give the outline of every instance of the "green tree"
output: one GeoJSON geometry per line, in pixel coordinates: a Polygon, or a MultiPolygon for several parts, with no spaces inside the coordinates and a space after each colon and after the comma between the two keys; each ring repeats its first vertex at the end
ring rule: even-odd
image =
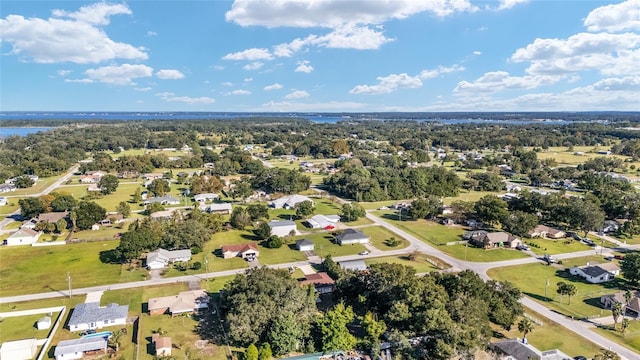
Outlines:
{"type": "Polygon", "coordinates": [[[625,255],[624,259],[620,261],[621,267],[621,272],[624,278],[625,278],[634,284],[637,285],[640,279],[640,254],[636,253],[630,253],[625,255]]]}
{"type": "Polygon", "coordinates": [[[132,201],[135,203],[140,203],[142,200],[142,192],[141,188],[138,187],[134,193],[132,197],[132,201]]]}
{"type": "Polygon", "coordinates": [[[568,303],[570,306],[571,296],[577,295],[577,287],[573,284],[569,284],[562,282],[558,282],[557,284],[558,288],[557,291],[561,296],[561,302],[562,300],[562,296],[567,295],[568,297],[568,303]]]}
{"type": "Polygon", "coordinates": [[[55,199],[51,203],[51,207],[54,212],[62,212],[70,210],[77,205],[77,200],[70,194],[64,194],[54,193],[55,199]]]}
{"type": "Polygon", "coordinates": [[[624,337],[625,335],[626,337],[626,333],[630,324],[630,320],[627,318],[623,318],[622,322],[621,323],[621,331],[624,337]]]}
{"type": "Polygon", "coordinates": [[[521,211],[512,211],[501,219],[502,228],[506,231],[519,236],[526,236],[528,232],[534,229],[538,223],[539,219],[535,214],[532,214],[521,211]]]}
{"type": "Polygon", "coordinates": [[[29,177],[25,175],[24,176],[20,176],[16,177],[14,181],[14,185],[18,188],[28,188],[34,185],[35,182],[29,177]]]}
{"type": "Polygon", "coordinates": [[[283,247],[281,246],[285,244],[284,243],[283,239],[276,235],[273,235],[269,236],[265,244],[267,248],[269,248],[273,249],[283,247]]]}
{"type": "Polygon", "coordinates": [[[267,205],[263,204],[251,204],[246,207],[247,211],[250,215],[251,221],[257,221],[265,219],[269,219],[269,209],[267,205]]]}
{"type": "Polygon", "coordinates": [[[118,187],[119,183],[119,179],[114,175],[110,174],[106,174],[99,179],[98,185],[100,188],[102,193],[106,195],[110,194],[116,191],[118,187]]]}
{"type": "Polygon", "coordinates": [[[613,320],[614,320],[614,329],[618,328],[617,327],[617,323],[619,319],[619,318],[622,314],[623,308],[621,303],[617,302],[615,302],[611,308],[613,320]]]}
{"type": "Polygon", "coordinates": [[[409,210],[409,216],[415,219],[422,219],[429,218],[433,217],[442,213],[442,202],[440,198],[434,195],[430,195],[423,198],[419,198],[413,201],[409,210]]]}
{"type": "Polygon", "coordinates": [[[369,346],[371,350],[371,356],[376,358],[380,352],[380,338],[382,334],[386,331],[387,327],[383,320],[377,320],[377,316],[371,312],[367,312],[364,317],[361,318],[361,324],[363,328],[365,334],[364,339],[369,346]]]}
{"type": "Polygon", "coordinates": [[[264,342],[259,349],[259,351],[258,360],[271,360],[273,357],[272,350],[270,345],[268,342],[264,342]]]}
{"type": "Polygon", "coordinates": [[[245,355],[245,360],[258,360],[259,353],[258,349],[254,343],[251,343],[246,350],[245,355]]]}
{"type": "Polygon", "coordinates": [[[474,211],[478,218],[486,224],[491,226],[499,224],[500,219],[504,218],[507,214],[507,203],[503,200],[493,195],[486,195],[478,200],[474,205],[474,211]]]}
{"type": "Polygon", "coordinates": [[[518,324],[518,331],[522,333],[523,333],[523,338],[526,339],[527,335],[533,331],[535,327],[535,326],[532,320],[526,317],[523,317],[518,324]]]}
{"type": "Polygon", "coordinates": [[[620,356],[616,353],[610,350],[603,350],[602,352],[595,355],[593,359],[594,360],[621,360],[620,356]]]}
{"type": "Polygon", "coordinates": [[[589,231],[595,231],[601,229],[604,223],[605,216],[599,205],[588,199],[583,199],[576,197],[571,197],[568,201],[567,208],[565,212],[568,216],[568,222],[571,227],[576,229],[583,230],[586,238],[589,231]]]}
{"type": "Polygon", "coordinates": [[[44,203],[41,198],[33,197],[27,197],[29,198],[20,199],[18,202],[20,206],[21,214],[22,217],[29,218],[37,217],[40,214],[46,212],[46,208],[44,203]]]}
{"type": "Polygon", "coordinates": [[[326,352],[336,350],[350,350],[354,348],[356,344],[356,337],[350,333],[347,326],[353,322],[355,315],[351,306],[346,306],[341,302],[318,319],[317,321],[321,337],[322,350],[326,352]]]}
{"type": "Polygon", "coordinates": [[[55,225],[56,230],[58,233],[62,233],[67,227],[67,220],[63,218],[57,221],[55,225]]]}
{"type": "Polygon", "coordinates": [[[230,219],[230,223],[233,227],[237,229],[242,230],[251,224],[251,219],[250,215],[246,209],[241,207],[234,207],[230,219]]]}
{"type": "Polygon", "coordinates": [[[244,200],[245,199],[253,194],[254,190],[252,189],[250,180],[246,177],[244,177],[239,180],[235,179],[231,181],[231,186],[230,193],[233,199],[239,198],[244,200]]]}
{"type": "Polygon", "coordinates": [[[360,218],[366,216],[366,211],[360,204],[356,203],[348,203],[343,205],[342,210],[341,217],[342,221],[347,222],[357,221],[360,218]]]}
{"type": "Polygon", "coordinates": [[[124,218],[125,218],[129,217],[131,213],[131,209],[129,204],[127,202],[123,201],[119,203],[116,208],[117,213],[121,214],[124,218]]]}
{"type": "Polygon", "coordinates": [[[282,313],[276,315],[273,323],[267,335],[269,342],[272,346],[274,353],[281,355],[296,351],[301,339],[305,339],[308,335],[309,328],[307,324],[301,323],[298,322],[293,313],[282,313]]]}
{"type": "Polygon", "coordinates": [[[157,197],[163,196],[166,193],[170,191],[170,185],[167,180],[163,179],[155,179],[147,186],[147,190],[152,194],[157,197]]]}
{"type": "Polygon", "coordinates": [[[267,240],[271,235],[271,228],[268,224],[267,222],[262,222],[255,228],[254,233],[259,239],[263,240],[267,240]]]}
{"type": "Polygon", "coordinates": [[[81,201],[75,210],[77,216],[76,221],[76,226],[81,230],[90,229],[92,225],[104,219],[106,215],[106,210],[102,207],[94,202],[81,201]]]}
{"type": "Polygon", "coordinates": [[[296,204],[295,209],[296,207],[296,216],[299,218],[303,218],[308,216],[312,214],[315,210],[315,208],[312,201],[307,200],[296,204]]]}
{"type": "Polygon", "coordinates": [[[224,185],[218,177],[208,175],[192,176],[190,189],[192,194],[218,193],[223,189],[224,185]]]}

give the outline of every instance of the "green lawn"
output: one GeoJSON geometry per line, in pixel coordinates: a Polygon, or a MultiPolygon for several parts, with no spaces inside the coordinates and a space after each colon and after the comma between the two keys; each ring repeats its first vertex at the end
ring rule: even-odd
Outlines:
{"type": "MultiPolygon", "coordinates": [[[[543,351],[554,349],[558,349],[571,356],[576,356],[581,355],[590,358],[600,352],[600,347],[575,333],[569,331],[560,325],[525,307],[525,313],[536,320],[542,322],[542,325],[536,324],[533,331],[527,335],[528,342],[540,350],[543,351]]],[[[495,332],[502,335],[499,337],[494,337],[492,341],[501,340],[505,338],[514,338],[518,337],[522,338],[522,333],[517,330],[517,324],[518,320],[511,330],[507,331],[496,326],[492,326],[495,332]]]]}
{"type": "Polygon", "coordinates": [[[18,189],[2,196],[12,196],[29,195],[41,192],[54,183],[63,176],[59,175],[51,177],[44,178],[40,178],[36,184],[31,187],[22,189],[18,189]]]}
{"type": "MultiPolygon", "coordinates": [[[[22,197],[9,197],[11,198],[7,198],[7,200],[8,204],[0,207],[0,216],[4,215],[8,215],[12,213],[20,208],[19,204],[19,200],[24,198],[22,197]]],[[[0,195],[3,196],[5,195],[0,195]]]]}
{"type": "Polygon", "coordinates": [[[602,284],[592,284],[572,276],[568,272],[563,270],[564,266],[569,267],[576,265],[585,265],[587,261],[594,264],[598,260],[603,263],[601,256],[591,256],[563,261],[563,265],[547,265],[538,263],[492,269],[488,271],[488,275],[493,279],[512,282],[526,295],[550,308],[566,315],[579,318],[586,317],[598,317],[610,315],[612,311],[601,309],[599,301],[601,296],[619,291],[625,284],[624,280],[618,278],[610,282],[602,284]],[[578,291],[577,295],[573,296],[570,305],[567,297],[561,298],[557,291],[557,282],[562,282],[574,284],[578,291]],[[547,297],[550,301],[545,301],[545,287],[547,297]],[[548,279],[549,287],[545,286],[548,279]]]}
{"type": "Polygon", "coordinates": [[[12,221],[3,228],[5,230],[15,230],[19,228],[22,224],[22,222],[18,221],[12,221]]]}
{"type": "MultiPolygon", "coordinates": [[[[131,199],[137,188],[142,188],[140,184],[134,183],[120,184],[114,193],[108,195],[104,195],[102,198],[91,200],[103,207],[109,212],[115,211],[118,204],[123,201],[128,203],[132,211],[133,210],[142,210],[144,207],[137,203],[130,203],[131,199]]],[[[88,191],[87,190],[88,185],[77,186],[76,184],[72,186],[62,186],[56,189],[56,191],[68,193],[74,196],[74,198],[79,199],[87,195],[88,191]]]]}
{"type": "Polygon", "coordinates": [[[22,294],[64,290],[68,290],[67,273],[71,275],[73,287],[86,287],[104,284],[143,280],[147,272],[142,270],[128,271],[122,264],[108,264],[100,261],[100,254],[107,254],[119,244],[115,241],[96,242],[45,247],[8,247],[0,248],[0,286],[3,296],[9,296],[22,294]]]}
{"type": "Polygon", "coordinates": [[[126,223],[122,223],[115,226],[107,227],[101,227],[100,230],[86,230],[75,232],[72,237],[82,240],[111,240],[116,241],[117,237],[116,236],[117,234],[126,232],[128,226],[126,223]],[[123,225],[122,227],[119,225],[123,225]]]}
{"type": "Polygon", "coordinates": [[[431,263],[424,257],[420,258],[415,261],[411,261],[407,256],[388,256],[390,257],[385,257],[369,258],[364,261],[368,265],[380,263],[390,263],[399,264],[415,268],[417,273],[423,273],[435,271],[438,271],[439,269],[431,263]]]}
{"type": "MultiPolygon", "coordinates": [[[[44,314],[39,314],[4,318],[0,323],[0,344],[7,341],[11,341],[31,338],[42,339],[47,338],[50,329],[38,330],[35,326],[37,320],[48,314],[42,313],[44,314]]],[[[52,317],[52,327],[55,319],[57,319],[59,312],[55,312],[52,317]]]]}
{"type": "Polygon", "coordinates": [[[617,331],[609,328],[597,328],[593,330],[598,333],[618,343],[623,344],[627,346],[636,352],[640,352],[640,321],[636,320],[631,320],[625,334],[623,335],[620,330],[620,323],[623,319],[619,319],[617,327],[617,331]]]}
{"type": "MultiPolygon", "coordinates": [[[[342,246],[333,242],[334,238],[331,233],[325,232],[320,233],[315,233],[296,237],[295,240],[301,239],[305,238],[308,239],[314,243],[315,253],[319,256],[323,258],[329,255],[333,257],[348,255],[354,255],[367,249],[361,244],[355,244],[342,246]]],[[[288,246],[294,248],[295,241],[288,246]]]]}
{"type": "Polygon", "coordinates": [[[529,256],[522,252],[511,249],[492,249],[488,250],[460,244],[456,245],[447,245],[445,244],[462,240],[462,234],[469,230],[464,228],[455,226],[446,226],[432,221],[424,220],[419,220],[399,221],[397,218],[397,213],[389,210],[373,212],[375,215],[415,236],[419,239],[431,245],[453,257],[469,261],[482,262],[488,262],[522,258],[529,256]]]}
{"type": "Polygon", "coordinates": [[[359,229],[364,233],[370,237],[371,244],[378,249],[383,251],[396,250],[405,248],[409,246],[409,242],[403,238],[393,233],[387,229],[381,226],[370,226],[359,229]],[[400,245],[393,247],[390,246],[385,243],[386,240],[393,237],[401,241],[400,245]]]}
{"type": "Polygon", "coordinates": [[[523,239],[524,243],[528,244],[533,252],[539,255],[544,255],[545,253],[553,255],[555,254],[566,253],[588,250],[592,247],[582,242],[573,240],[571,238],[555,240],[538,238],[533,239],[523,239]]]}

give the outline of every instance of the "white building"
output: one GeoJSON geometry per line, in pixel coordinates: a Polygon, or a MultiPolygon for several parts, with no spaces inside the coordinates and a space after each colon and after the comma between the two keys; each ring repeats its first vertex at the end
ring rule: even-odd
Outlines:
{"type": "Polygon", "coordinates": [[[92,337],[88,338],[84,338],[69,340],[63,340],[59,342],[55,348],[54,355],[56,360],[81,359],[86,352],[104,351],[106,353],[108,343],[106,337],[92,337]]]}
{"type": "Polygon", "coordinates": [[[590,265],[587,262],[586,266],[578,267],[577,265],[569,269],[570,273],[575,276],[579,276],[591,283],[601,283],[613,280],[620,272],[620,268],[616,265],[612,263],[590,265]]]}
{"type": "Polygon", "coordinates": [[[76,305],[68,322],[69,330],[74,331],[79,331],[91,329],[99,329],[108,326],[125,325],[128,312],[128,305],[120,305],[113,303],[101,308],[98,302],[92,302],[90,303],[83,303],[76,305]]]}
{"type": "Polygon", "coordinates": [[[306,220],[307,224],[312,228],[329,229],[335,228],[336,224],[340,221],[340,215],[324,215],[318,214],[306,220]]]}
{"type": "Polygon", "coordinates": [[[276,220],[268,222],[268,224],[271,229],[271,235],[276,235],[282,237],[289,236],[292,232],[297,234],[297,228],[295,222],[290,220],[285,220],[281,221],[276,220]]]}
{"type": "Polygon", "coordinates": [[[214,193],[207,193],[203,194],[200,194],[194,195],[194,201],[201,203],[203,203],[209,201],[214,201],[218,199],[219,199],[219,195],[214,193]]]}
{"type": "Polygon", "coordinates": [[[146,260],[146,264],[147,268],[151,270],[156,269],[161,269],[165,267],[170,263],[178,262],[191,261],[191,250],[187,249],[183,250],[175,250],[171,251],[160,248],[152,252],[148,253],[146,260]]]}
{"type": "Polygon", "coordinates": [[[13,341],[4,342],[0,347],[0,359],[21,360],[29,360],[35,358],[37,351],[37,341],[34,337],[33,339],[28,339],[13,341]]]}
{"type": "Polygon", "coordinates": [[[5,240],[5,244],[9,246],[20,245],[31,245],[37,241],[41,233],[37,231],[27,228],[20,228],[19,230],[13,233],[5,240]]]}
{"type": "Polygon", "coordinates": [[[8,203],[8,199],[5,197],[0,197],[0,206],[6,206],[8,203]]]}
{"type": "Polygon", "coordinates": [[[291,209],[295,208],[296,204],[306,201],[310,201],[313,205],[313,201],[309,197],[302,195],[294,194],[294,195],[282,197],[278,199],[271,201],[269,204],[270,207],[278,209],[278,208],[291,209]]]}

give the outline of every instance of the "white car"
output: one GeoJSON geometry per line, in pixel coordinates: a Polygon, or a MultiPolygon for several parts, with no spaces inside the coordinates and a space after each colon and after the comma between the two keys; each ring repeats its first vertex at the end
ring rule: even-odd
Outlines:
{"type": "Polygon", "coordinates": [[[371,252],[367,251],[363,251],[358,254],[360,255],[367,255],[371,252]]]}

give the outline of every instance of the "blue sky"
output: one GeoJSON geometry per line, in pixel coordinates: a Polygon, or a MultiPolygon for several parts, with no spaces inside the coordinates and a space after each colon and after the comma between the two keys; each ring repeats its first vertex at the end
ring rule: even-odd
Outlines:
{"type": "Polygon", "coordinates": [[[175,111],[362,112],[389,111],[549,111],[640,110],[640,0],[618,2],[581,0],[508,0],[479,2],[468,0],[326,0],[145,1],[109,2],[3,0],[0,9],[0,111],[175,111]]]}

